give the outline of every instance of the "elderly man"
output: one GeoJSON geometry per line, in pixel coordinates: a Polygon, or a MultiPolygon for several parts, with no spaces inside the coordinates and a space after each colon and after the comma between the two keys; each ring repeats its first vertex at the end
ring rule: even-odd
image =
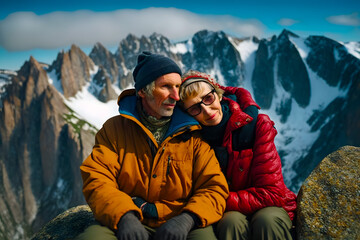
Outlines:
{"type": "Polygon", "coordinates": [[[225,178],[222,174],[217,160],[213,151],[208,144],[201,140],[199,133],[200,125],[193,119],[176,107],[176,103],[179,99],[179,89],[181,82],[181,70],[175,62],[165,56],[144,52],[138,56],[138,61],[133,73],[136,88],[123,91],[118,100],[120,115],[109,119],[97,133],[95,145],[91,154],[80,167],[83,180],[83,193],[99,224],[90,226],[76,239],[120,239],[129,240],[137,239],[141,240],[148,239],[216,239],[211,225],[220,219],[225,209],[228,188],[225,178]]]}

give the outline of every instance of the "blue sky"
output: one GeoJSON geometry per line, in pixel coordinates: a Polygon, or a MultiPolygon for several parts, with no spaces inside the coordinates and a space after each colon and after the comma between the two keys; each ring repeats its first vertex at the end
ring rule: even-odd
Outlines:
{"type": "Polygon", "coordinates": [[[250,1],[234,0],[209,0],[205,1],[193,0],[153,0],[133,1],[111,0],[50,1],[38,0],[3,0],[0,10],[0,69],[18,70],[24,62],[32,55],[39,61],[50,63],[55,59],[58,52],[63,49],[67,50],[73,42],[88,53],[96,42],[100,42],[113,52],[118,43],[130,33],[134,34],[139,37],[143,35],[148,36],[154,32],[159,32],[174,42],[187,39],[196,32],[205,28],[214,31],[221,30],[238,37],[256,36],[260,38],[265,38],[280,34],[283,29],[287,29],[305,38],[310,35],[323,35],[342,42],[355,41],[360,41],[360,0],[301,0],[292,1],[275,0],[271,1],[265,0],[250,1]]]}

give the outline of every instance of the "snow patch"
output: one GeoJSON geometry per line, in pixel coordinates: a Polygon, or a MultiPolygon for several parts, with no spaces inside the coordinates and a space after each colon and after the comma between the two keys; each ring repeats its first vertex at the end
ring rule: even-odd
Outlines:
{"type": "Polygon", "coordinates": [[[305,43],[303,38],[297,37],[299,38],[291,37],[288,39],[294,44],[298,51],[302,59],[304,60],[306,59],[308,55],[311,50],[305,43]]]}
{"type": "Polygon", "coordinates": [[[247,62],[248,59],[257,51],[258,47],[258,43],[253,42],[252,39],[244,40],[239,43],[240,44],[235,44],[232,38],[229,38],[229,40],[236,49],[240,54],[241,58],[243,62],[247,62]]]}
{"type": "Polygon", "coordinates": [[[64,94],[60,79],[58,79],[56,72],[56,70],[54,69],[49,73],[47,73],[48,81],[51,84],[57,89],[57,91],[63,95],[64,94]]]}
{"type": "Polygon", "coordinates": [[[360,59],[360,43],[358,42],[351,42],[344,44],[344,45],[350,54],[351,54],[355,57],[359,59],[360,59]]]}
{"type": "Polygon", "coordinates": [[[235,44],[234,40],[230,37],[229,40],[233,45],[239,53],[241,58],[244,63],[245,68],[244,73],[244,79],[243,86],[240,86],[248,90],[252,95],[253,97],[253,88],[251,83],[252,75],[253,72],[255,67],[255,60],[256,54],[258,47],[258,43],[253,42],[252,39],[245,40],[240,42],[239,44],[235,44]]]}
{"type": "Polygon", "coordinates": [[[174,53],[175,54],[184,54],[190,52],[188,53],[193,53],[193,43],[191,39],[187,40],[189,41],[177,43],[175,44],[170,47],[170,51],[174,53]]]}
{"type": "Polygon", "coordinates": [[[68,99],[64,99],[64,102],[74,111],[79,115],[79,117],[87,121],[93,125],[97,128],[100,129],[105,121],[110,118],[119,114],[117,104],[117,100],[111,100],[106,103],[99,101],[94,95],[89,92],[90,83],[87,83],[75,96],[68,99]]]}
{"type": "Polygon", "coordinates": [[[184,54],[188,52],[188,45],[185,43],[180,43],[173,45],[170,47],[170,51],[174,53],[175,54],[184,54]]]}

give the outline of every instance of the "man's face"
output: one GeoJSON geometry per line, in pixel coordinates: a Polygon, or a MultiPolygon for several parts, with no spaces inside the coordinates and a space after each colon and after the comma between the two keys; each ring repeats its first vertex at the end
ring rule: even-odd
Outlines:
{"type": "Polygon", "coordinates": [[[159,119],[162,117],[168,117],[172,115],[175,106],[177,101],[179,101],[179,88],[181,84],[181,76],[177,73],[171,73],[163,75],[155,80],[155,87],[152,96],[144,93],[141,89],[138,94],[142,99],[142,104],[146,112],[150,115],[159,119]]]}

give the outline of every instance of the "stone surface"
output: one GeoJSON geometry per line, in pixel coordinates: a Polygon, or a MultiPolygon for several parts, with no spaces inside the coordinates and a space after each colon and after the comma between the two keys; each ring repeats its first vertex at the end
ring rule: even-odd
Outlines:
{"type": "Polygon", "coordinates": [[[32,237],[32,240],[61,240],[65,239],[69,240],[74,238],[84,230],[88,226],[95,222],[92,212],[88,205],[81,205],[70,209],[59,215],[48,223],[37,233],[32,237]]]}
{"type": "Polygon", "coordinates": [[[298,195],[297,239],[360,239],[360,147],[345,146],[336,151],[324,158],[318,166],[313,171],[303,184],[298,195]]]}

